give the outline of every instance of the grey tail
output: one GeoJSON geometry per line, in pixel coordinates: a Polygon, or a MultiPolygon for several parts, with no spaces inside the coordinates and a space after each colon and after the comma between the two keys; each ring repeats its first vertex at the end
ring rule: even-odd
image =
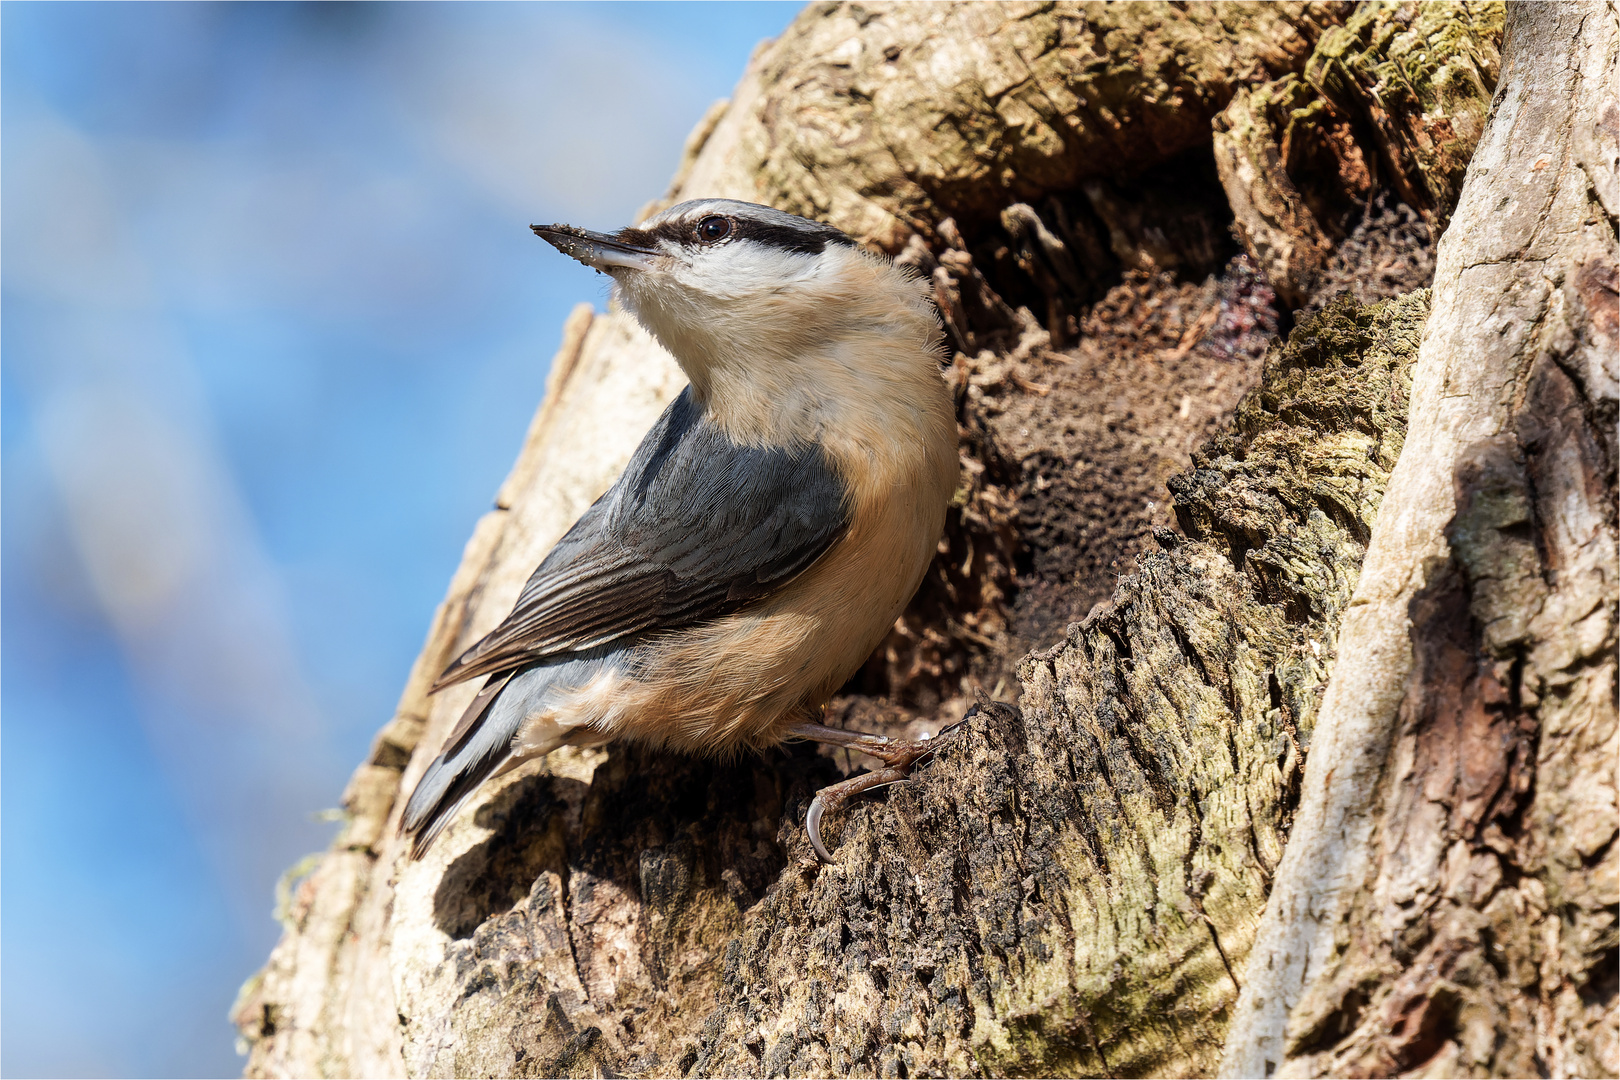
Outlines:
{"type": "Polygon", "coordinates": [[[510,757],[510,733],[488,732],[487,713],[514,673],[508,672],[490,678],[461,717],[441,752],[428,768],[411,795],[400,822],[400,832],[412,838],[410,857],[419,860],[457,812],[510,757]]]}

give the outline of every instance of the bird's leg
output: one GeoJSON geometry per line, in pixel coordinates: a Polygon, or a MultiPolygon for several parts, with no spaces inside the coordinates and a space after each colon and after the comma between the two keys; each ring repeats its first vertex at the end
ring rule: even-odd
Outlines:
{"type": "Polygon", "coordinates": [[[807,814],[806,827],[810,843],[818,858],[827,863],[835,861],[822,842],[820,835],[821,820],[827,811],[837,809],[858,794],[906,780],[915,765],[931,755],[978,710],[975,706],[962,720],[942,730],[931,739],[904,740],[866,733],[852,732],[811,722],[797,724],[788,729],[789,736],[855,750],[873,756],[884,762],[885,768],[853,777],[823,789],[816,794],[807,814]]]}
{"type": "Polygon", "coordinates": [[[862,793],[903,781],[909,777],[909,769],[895,768],[885,768],[861,774],[817,791],[808,811],[805,824],[811,847],[822,862],[830,864],[836,861],[826,848],[820,836],[821,820],[826,811],[839,809],[848,800],[862,793]]]}

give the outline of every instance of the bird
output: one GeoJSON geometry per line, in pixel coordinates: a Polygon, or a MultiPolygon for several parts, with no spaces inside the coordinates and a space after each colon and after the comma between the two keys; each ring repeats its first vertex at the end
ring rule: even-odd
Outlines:
{"type": "Polygon", "coordinates": [[[399,823],[417,859],[486,782],[557,748],[627,741],[720,759],[803,739],[861,751],[885,765],[820,791],[807,811],[806,828],[816,857],[834,862],[819,833],[824,814],[859,792],[899,781],[940,742],[902,740],[825,726],[825,704],[868,658],[916,592],[933,557],[960,474],[954,401],[943,377],[942,331],[924,281],[831,225],[762,205],[724,199],[683,201],[614,234],[557,224],[530,228],[559,251],[612,278],[614,296],[673,357],[689,381],[646,434],[619,479],[574,524],[533,571],[508,617],[446,667],[431,692],[480,677],[486,680],[409,797],[399,823]]]}

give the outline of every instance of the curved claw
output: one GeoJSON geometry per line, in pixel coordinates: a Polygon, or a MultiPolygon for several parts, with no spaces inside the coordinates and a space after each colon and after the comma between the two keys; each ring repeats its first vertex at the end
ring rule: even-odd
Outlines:
{"type": "Polygon", "coordinates": [[[812,849],[823,864],[837,863],[821,839],[820,828],[825,813],[842,805],[856,795],[904,781],[916,765],[933,757],[942,746],[980,710],[976,704],[958,722],[943,729],[927,742],[893,740],[886,737],[847,732],[810,723],[799,724],[790,730],[793,735],[832,745],[852,748],[879,758],[887,767],[853,777],[823,789],[815,794],[806,815],[805,826],[812,849]]]}
{"type": "Polygon", "coordinates": [[[812,848],[823,863],[832,864],[837,863],[820,839],[820,826],[824,813],[830,807],[838,807],[856,795],[896,784],[908,779],[905,770],[890,768],[860,775],[824,789],[815,795],[806,816],[806,828],[812,848]]]}
{"type": "Polygon", "coordinates": [[[806,828],[811,846],[818,858],[825,864],[833,864],[837,862],[823,844],[820,834],[820,826],[825,807],[822,795],[819,791],[813,799],[806,816],[806,828]]]}

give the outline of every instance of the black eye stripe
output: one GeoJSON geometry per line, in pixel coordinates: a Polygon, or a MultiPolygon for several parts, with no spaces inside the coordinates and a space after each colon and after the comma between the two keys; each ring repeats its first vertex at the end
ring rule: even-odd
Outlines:
{"type": "Polygon", "coordinates": [[[739,239],[747,239],[781,250],[809,254],[820,254],[829,243],[854,247],[854,241],[834,227],[806,220],[803,225],[785,225],[767,222],[738,219],[734,235],[739,239]]]}
{"type": "Polygon", "coordinates": [[[717,246],[717,241],[705,242],[698,237],[697,228],[700,223],[716,217],[730,221],[731,231],[722,238],[726,241],[747,240],[780,250],[804,254],[820,254],[830,244],[852,247],[856,246],[852,239],[834,227],[805,219],[795,219],[791,224],[757,221],[741,215],[703,214],[695,219],[691,217],[664,222],[649,229],[624,228],[618,235],[620,240],[653,247],[659,240],[694,248],[717,246]]]}

